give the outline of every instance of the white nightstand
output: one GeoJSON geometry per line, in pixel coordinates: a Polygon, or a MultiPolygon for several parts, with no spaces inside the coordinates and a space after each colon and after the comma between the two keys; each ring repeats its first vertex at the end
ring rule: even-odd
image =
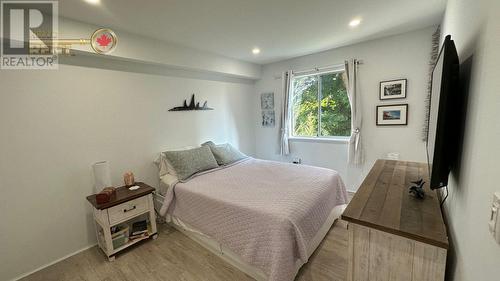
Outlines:
{"type": "Polygon", "coordinates": [[[96,203],[95,195],[88,196],[87,199],[93,206],[93,214],[96,225],[96,233],[99,246],[107,256],[110,261],[115,260],[115,254],[128,247],[136,243],[151,237],[157,239],[157,232],[156,219],[153,201],[152,193],[155,189],[143,183],[136,183],[140,188],[132,191],[125,187],[121,187],[117,188],[116,197],[107,203],[101,204],[96,203]],[[148,232],[141,237],[128,240],[133,221],[148,220],[148,232]],[[118,237],[113,238],[112,228],[120,227],[123,229],[118,237]],[[125,231],[128,225],[130,231],[125,231]]]}

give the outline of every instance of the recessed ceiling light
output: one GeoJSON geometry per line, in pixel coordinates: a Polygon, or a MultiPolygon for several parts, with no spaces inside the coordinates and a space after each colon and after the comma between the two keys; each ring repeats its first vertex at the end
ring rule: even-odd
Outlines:
{"type": "Polygon", "coordinates": [[[256,55],[260,53],[260,49],[256,47],[257,48],[253,48],[252,51],[253,54],[256,55]]]}
{"type": "Polygon", "coordinates": [[[349,26],[351,27],[355,27],[359,25],[361,23],[361,19],[357,18],[355,19],[354,19],[349,22],[349,26]]]}
{"type": "Polygon", "coordinates": [[[99,0],[83,0],[86,2],[90,4],[96,5],[100,4],[101,1],[99,0]]]}

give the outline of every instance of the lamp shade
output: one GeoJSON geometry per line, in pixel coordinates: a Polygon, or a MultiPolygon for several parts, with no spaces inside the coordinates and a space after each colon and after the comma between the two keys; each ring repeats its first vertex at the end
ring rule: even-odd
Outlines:
{"type": "Polygon", "coordinates": [[[95,182],[94,184],[95,190],[96,193],[101,191],[103,188],[112,186],[109,165],[107,161],[101,161],[93,164],[93,170],[95,182]]]}

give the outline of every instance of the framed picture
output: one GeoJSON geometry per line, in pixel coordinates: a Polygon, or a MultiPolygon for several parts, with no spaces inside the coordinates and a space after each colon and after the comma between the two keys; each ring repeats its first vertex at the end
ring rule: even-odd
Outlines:
{"type": "Polygon", "coordinates": [[[275,125],[275,111],[273,110],[263,110],[262,113],[262,126],[265,127],[274,127],[275,125]]]}
{"type": "Polygon", "coordinates": [[[408,125],[408,104],[397,104],[395,105],[381,105],[376,107],[376,125],[379,126],[404,125],[408,125]]]}
{"type": "Polygon", "coordinates": [[[396,80],[386,81],[380,82],[380,100],[398,99],[405,98],[406,98],[407,79],[399,79],[401,80],[396,80]]]}
{"type": "Polygon", "coordinates": [[[264,110],[270,110],[274,109],[274,93],[264,93],[262,94],[261,95],[261,109],[264,110]]]}

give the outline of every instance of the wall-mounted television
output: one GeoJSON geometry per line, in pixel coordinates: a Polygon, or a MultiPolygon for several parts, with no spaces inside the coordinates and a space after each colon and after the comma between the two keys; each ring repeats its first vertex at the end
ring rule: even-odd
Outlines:
{"type": "Polygon", "coordinates": [[[432,73],[432,82],[428,123],[427,152],[430,180],[430,188],[435,189],[443,187],[448,185],[448,177],[455,158],[458,151],[458,137],[460,114],[461,109],[459,105],[461,98],[461,93],[459,85],[459,57],[454,42],[449,34],[445,39],[432,73]]]}

